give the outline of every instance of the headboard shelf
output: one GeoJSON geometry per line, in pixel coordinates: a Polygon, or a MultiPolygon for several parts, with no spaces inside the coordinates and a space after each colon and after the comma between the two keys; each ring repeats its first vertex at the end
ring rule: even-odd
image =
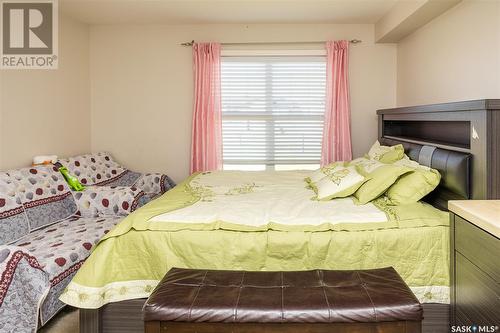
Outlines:
{"type": "MultiPolygon", "coordinates": [[[[441,168],[442,176],[442,182],[434,194],[441,203],[451,199],[456,199],[456,194],[462,193],[462,197],[465,192],[456,190],[461,178],[469,177],[470,183],[470,189],[467,199],[500,199],[500,99],[477,100],[376,110],[379,120],[379,141],[386,144],[403,144],[408,155],[413,154],[413,159],[418,158],[421,151],[429,152],[429,146],[437,148],[436,152],[440,150],[438,164],[448,163],[448,158],[464,159],[465,155],[469,156],[467,170],[458,168],[458,164],[441,168]],[[447,195],[442,194],[445,190],[449,190],[447,195]]],[[[433,162],[435,156],[430,155],[433,162]]]]}
{"type": "Polygon", "coordinates": [[[382,126],[382,136],[387,136],[403,138],[424,142],[428,144],[437,144],[466,149],[470,149],[471,140],[470,131],[471,126],[470,121],[454,121],[432,120],[392,120],[384,118],[382,126]]]}
{"type": "Polygon", "coordinates": [[[407,137],[403,136],[398,136],[384,135],[384,138],[405,142],[422,145],[429,145],[434,146],[438,148],[456,151],[466,153],[471,153],[470,148],[461,147],[448,145],[446,143],[442,143],[434,141],[419,140],[418,138],[407,137]]]}

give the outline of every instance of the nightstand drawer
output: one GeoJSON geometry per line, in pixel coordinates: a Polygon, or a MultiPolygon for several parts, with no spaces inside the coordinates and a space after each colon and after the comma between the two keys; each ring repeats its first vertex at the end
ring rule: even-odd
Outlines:
{"type": "Polygon", "coordinates": [[[457,319],[464,324],[498,325],[500,316],[500,285],[496,282],[467,259],[459,253],[456,253],[456,303],[457,319]]]}
{"type": "Polygon", "coordinates": [[[455,214],[455,250],[461,253],[461,254],[486,273],[497,282],[500,282],[500,267],[499,263],[500,259],[500,243],[499,239],[466,221],[455,214]]]}

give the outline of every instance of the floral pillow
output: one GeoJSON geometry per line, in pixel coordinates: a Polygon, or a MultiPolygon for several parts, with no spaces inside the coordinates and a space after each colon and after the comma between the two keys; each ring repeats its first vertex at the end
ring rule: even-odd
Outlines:
{"type": "Polygon", "coordinates": [[[366,178],[358,172],[354,166],[345,167],[343,166],[337,166],[333,168],[325,170],[326,175],[320,180],[312,185],[313,188],[317,195],[315,199],[322,201],[330,200],[336,198],[346,197],[352,195],[366,180],[366,178]]]}
{"type": "Polygon", "coordinates": [[[77,203],[79,210],[77,215],[84,217],[117,216],[127,216],[144,203],[145,193],[140,189],[133,187],[123,187],[91,186],[82,191],[74,193],[74,197],[77,203]]]}
{"type": "Polygon", "coordinates": [[[16,184],[16,192],[19,196],[23,205],[26,216],[29,222],[30,232],[37,229],[56,223],[70,217],[76,213],[77,207],[70,189],[61,173],[55,167],[48,165],[40,165],[31,167],[8,171],[9,175],[16,184]]]}
{"type": "Polygon", "coordinates": [[[344,162],[342,161],[338,161],[340,162],[334,162],[320,168],[314,171],[310,176],[305,178],[305,181],[309,184],[315,183],[319,181],[323,178],[333,169],[334,169],[339,166],[344,166],[344,162]]]}
{"type": "Polygon", "coordinates": [[[400,144],[393,146],[381,146],[378,140],[372,145],[367,155],[367,158],[385,163],[393,163],[403,158],[404,154],[404,147],[400,144]]]}

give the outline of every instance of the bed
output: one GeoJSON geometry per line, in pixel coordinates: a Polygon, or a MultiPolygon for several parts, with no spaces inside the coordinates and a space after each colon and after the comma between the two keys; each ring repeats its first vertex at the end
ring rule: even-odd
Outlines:
{"type": "Polygon", "coordinates": [[[173,267],[191,268],[257,270],[361,269],[394,266],[422,302],[449,303],[449,253],[448,214],[425,203],[419,202],[402,206],[388,206],[381,200],[364,205],[356,205],[351,197],[323,202],[311,199],[313,191],[305,187],[304,179],[310,173],[293,171],[273,172],[253,172],[221,171],[193,175],[163,196],[132,214],[109,233],[103,239],[66,289],[61,298],[65,303],[81,308],[98,308],[110,302],[147,297],[166,272],[173,267]]]}
{"type": "MultiPolygon", "coordinates": [[[[351,197],[324,202],[310,200],[314,193],[305,186],[304,178],[308,176],[308,172],[242,172],[232,171],[206,173],[193,175],[158,199],[132,214],[104,237],[60,298],[67,304],[84,309],[96,309],[137,299],[143,302],[170,267],[189,267],[213,269],[272,270],[342,269],[359,269],[394,266],[422,303],[449,304],[449,247],[448,214],[424,202],[400,206],[388,206],[380,199],[366,205],[356,205],[351,197]]],[[[135,306],[139,316],[136,321],[140,323],[140,308],[135,306]]]]}
{"type": "Polygon", "coordinates": [[[407,155],[438,170],[443,177],[440,186],[422,202],[403,206],[388,206],[380,199],[362,207],[358,206],[349,198],[341,199],[321,207],[316,215],[311,213],[314,202],[303,180],[308,174],[304,172],[259,173],[219,172],[193,175],[160,198],[132,214],[106,236],[80,270],[61,298],[66,303],[80,308],[81,332],[136,332],[142,330],[141,309],[145,299],[170,267],[259,270],[346,269],[394,266],[424,305],[424,330],[436,332],[447,327],[449,307],[449,232],[446,202],[452,199],[466,199],[471,197],[470,175],[471,153],[385,137],[381,135],[379,139],[385,145],[403,144],[407,155]],[[285,195],[291,199],[273,202],[270,193],[285,195]],[[267,218],[267,223],[262,223],[263,216],[267,218]]]}

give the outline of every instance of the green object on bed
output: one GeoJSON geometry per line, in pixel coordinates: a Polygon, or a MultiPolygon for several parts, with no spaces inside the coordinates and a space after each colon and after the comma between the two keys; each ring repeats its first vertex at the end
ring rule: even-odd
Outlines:
{"type": "Polygon", "coordinates": [[[390,202],[395,205],[407,204],[418,201],[435,189],[439,185],[441,177],[440,173],[436,170],[425,166],[420,165],[416,162],[411,160],[405,156],[406,157],[394,163],[396,165],[406,166],[412,168],[413,172],[401,176],[388,190],[385,194],[390,202]]]}
{"type": "Polygon", "coordinates": [[[70,174],[67,168],[57,161],[54,165],[59,171],[61,173],[72,190],[77,191],[81,191],[85,190],[85,188],[80,182],[77,178],[70,174]]]}
{"type": "MultiPolygon", "coordinates": [[[[279,221],[261,225],[247,225],[216,220],[201,222],[163,221],[172,215],[181,220],[183,212],[191,210],[196,206],[211,207],[217,204],[217,200],[250,200],[265,195],[265,185],[255,184],[231,187],[216,195],[216,186],[206,185],[224,173],[212,175],[193,175],[175,188],[130,215],[100,241],[60,298],[64,303],[83,308],[97,308],[107,303],[129,299],[147,297],[166,272],[173,267],[255,270],[259,271],[327,269],[360,269],[393,266],[403,278],[421,301],[448,303],[449,267],[449,247],[448,214],[422,202],[401,206],[389,206],[383,198],[374,202],[375,206],[354,208],[371,212],[372,222],[361,223],[324,222],[320,220],[310,225],[287,225],[279,221]],[[382,212],[385,220],[380,222],[376,211],[382,212]]],[[[327,202],[307,201],[301,214],[308,214],[307,209],[311,205],[327,205],[322,207],[342,207],[353,203],[351,198],[344,198],[327,202]]],[[[285,172],[283,183],[290,181],[292,185],[305,191],[313,191],[303,189],[303,176],[297,176],[297,182],[292,182],[285,172]]],[[[233,179],[237,179],[239,174],[233,174],[233,179]]]]}

